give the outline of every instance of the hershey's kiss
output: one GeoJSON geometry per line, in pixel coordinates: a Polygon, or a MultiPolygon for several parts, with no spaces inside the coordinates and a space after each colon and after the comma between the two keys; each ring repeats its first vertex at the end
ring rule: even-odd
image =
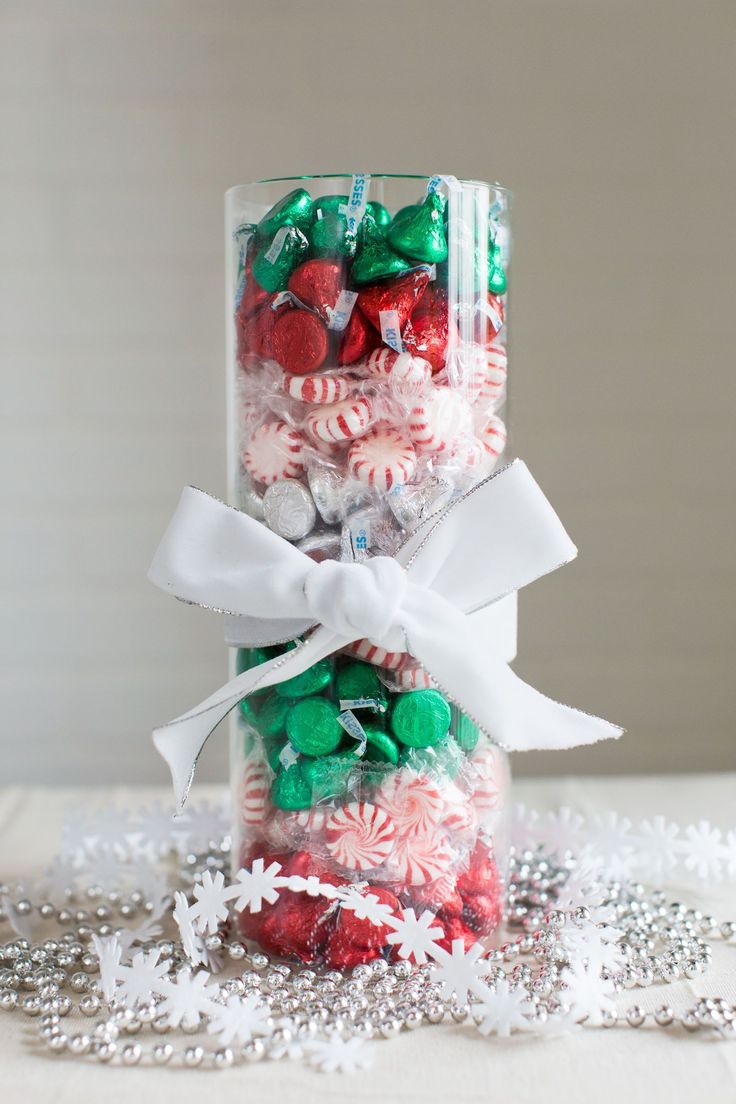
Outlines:
{"type": "Polygon", "coordinates": [[[317,514],[315,505],[309,492],[299,481],[291,479],[285,479],[277,481],[266,489],[263,498],[264,519],[271,530],[290,541],[298,541],[308,535],[315,525],[317,514]]]}
{"type": "Polygon", "coordinates": [[[273,293],[285,290],[292,273],[305,257],[309,248],[309,244],[305,236],[294,226],[284,225],[276,233],[272,240],[266,242],[257,253],[253,261],[252,272],[255,281],[266,291],[273,293]]]}
{"type": "Polygon", "coordinates": [[[297,188],[290,192],[276,203],[263,217],[257,227],[257,235],[262,238],[272,238],[283,225],[291,225],[306,233],[311,225],[313,218],[313,205],[310,193],[303,188],[297,188]]]}
{"type": "Polygon", "coordinates": [[[377,224],[372,212],[367,209],[361,224],[360,247],[352,268],[352,278],[356,284],[366,284],[390,276],[407,271],[411,265],[388,244],[381,229],[377,224]]]}
{"type": "Polygon", "coordinates": [[[441,263],[448,258],[448,248],[444,226],[445,197],[437,192],[430,192],[415,213],[409,214],[398,222],[394,221],[388,233],[389,244],[400,253],[419,261],[429,263],[441,263]]]}
{"type": "Polygon", "coordinates": [[[394,516],[403,529],[412,532],[427,518],[445,508],[453,498],[454,488],[449,482],[436,476],[432,476],[417,485],[400,484],[393,487],[388,496],[388,504],[394,516]]]}

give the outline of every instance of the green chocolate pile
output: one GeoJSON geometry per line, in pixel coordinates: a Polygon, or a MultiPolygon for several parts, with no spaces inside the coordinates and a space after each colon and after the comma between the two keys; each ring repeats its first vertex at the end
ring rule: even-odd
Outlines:
{"type": "MultiPolygon", "coordinates": [[[[305,672],[278,685],[258,691],[239,705],[246,726],[243,751],[248,756],[259,741],[274,776],[270,795],[275,806],[285,810],[304,810],[315,804],[347,795],[352,786],[377,784],[392,770],[403,766],[453,779],[478,741],[478,729],[435,688],[397,693],[385,687],[375,666],[345,655],[319,661],[305,672]],[[360,743],[346,731],[339,719],[342,710],[349,710],[359,722],[365,738],[360,743]]],[[[238,649],[237,668],[239,673],[282,653],[283,648],[238,649]]]]}
{"type": "MultiPolygon", "coordinates": [[[[285,290],[292,272],[308,257],[320,258],[329,257],[343,258],[351,264],[351,280],[356,287],[403,273],[421,264],[438,265],[437,280],[445,283],[448,255],[446,196],[436,191],[428,192],[421,201],[402,208],[393,217],[380,202],[369,202],[356,233],[351,233],[348,224],[348,195],[325,195],[313,200],[306,188],[296,188],[280,199],[263,217],[255,228],[256,250],[253,262],[253,275],[258,285],[269,293],[285,290]]],[[[506,277],[499,248],[491,234],[488,246],[488,291],[500,295],[506,291],[506,277]]]]}

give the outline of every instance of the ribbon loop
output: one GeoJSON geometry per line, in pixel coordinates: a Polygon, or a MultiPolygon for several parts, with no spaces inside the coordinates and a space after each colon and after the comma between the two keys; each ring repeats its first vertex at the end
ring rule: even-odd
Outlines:
{"type": "Polygon", "coordinates": [[[499,656],[479,611],[573,558],[576,550],[552,508],[521,460],[512,462],[427,523],[399,551],[396,559],[379,556],[359,564],[324,561],[319,564],[253,519],[190,487],[185,490],[148,575],[164,591],[229,615],[228,620],[239,624],[238,642],[264,643],[286,640],[313,629],[299,647],[242,673],[198,706],[153,732],[155,745],[170,766],[179,808],[184,805],[200,752],[213,729],[242,700],[256,690],[282,682],[362,638],[390,652],[411,652],[443,692],[496,743],[513,750],[571,747],[621,735],[622,729],[545,697],[517,677],[499,656]]]}
{"type": "Polygon", "coordinates": [[[386,647],[384,639],[395,640],[396,631],[400,629],[399,614],[406,588],[406,571],[400,564],[388,557],[376,557],[361,563],[343,563],[329,559],[316,564],[308,573],[304,582],[304,591],[309,611],[315,622],[321,623],[336,634],[357,639],[368,638],[381,647],[386,647]]]}

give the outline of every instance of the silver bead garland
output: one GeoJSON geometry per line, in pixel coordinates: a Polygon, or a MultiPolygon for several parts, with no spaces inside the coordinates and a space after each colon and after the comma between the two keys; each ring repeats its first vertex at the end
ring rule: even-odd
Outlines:
{"type": "MultiPolygon", "coordinates": [[[[476,1022],[475,1003],[446,998],[434,979],[435,967],[377,959],[345,973],[277,963],[261,951],[251,951],[224,927],[204,941],[209,951],[222,953],[228,976],[218,983],[220,1003],[230,996],[258,995],[270,1012],[266,1031],[239,1047],[222,1046],[214,1050],[195,1041],[177,1047],[156,1037],[172,1032],[155,998],[133,1010],[104,999],[98,979],[99,961],[91,949],[91,935],[111,935],[154,907],[141,892],[104,894],[92,887],[83,894],[69,892],[65,907],[23,896],[12,906],[19,917],[37,916],[64,929],[58,937],[35,942],[19,937],[0,945],[0,1009],[38,1019],[39,1035],[51,1052],[123,1067],[144,1064],[227,1069],[238,1063],[277,1060],[314,1038],[390,1039],[425,1024],[476,1022]],[[64,1020],[77,1012],[95,1024],[73,1034],[64,1030],[64,1020]],[[93,907],[75,907],[81,898],[93,907]]],[[[485,981],[492,989],[503,981],[526,996],[531,1028],[568,1012],[563,974],[570,961],[558,936],[563,927],[588,923],[591,915],[586,907],[556,908],[556,901],[575,865],[573,857],[553,858],[540,849],[511,857],[507,923],[519,936],[487,954],[485,981]]],[[[603,904],[620,934],[616,945],[625,965],[616,972],[602,975],[617,993],[702,975],[708,968],[713,954],[708,939],[736,940],[736,921],[722,922],[637,884],[611,882],[603,888],[603,904]]],[[[736,1007],[722,998],[700,999],[679,1015],[664,1001],[653,1013],[645,1013],[635,1001],[620,1015],[608,1009],[601,1014],[601,1027],[657,1028],[687,1032],[712,1031],[736,1038],[736,1007]]],[[[191,887],[206,870],[226,869],[228,855],[222,848],[187,857],[179,878],[183,888],[191,887]]],[[[137,950],[157,950],[174,973],[192,967],[179,940],[166,938],[141,942],[137,950]]],[[[0,885],[0,898],[10,898],[12,888],[0,885]]],[[[199,1033],[206,1022],[202,1018],[187,1033],[199,1033]]]]}

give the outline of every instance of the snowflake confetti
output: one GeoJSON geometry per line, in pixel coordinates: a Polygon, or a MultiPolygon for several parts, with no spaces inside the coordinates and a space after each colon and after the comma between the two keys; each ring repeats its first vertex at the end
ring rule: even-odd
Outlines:
{"type": "Polygon", "coordinates": [[[466,952],[463,939],[453,940],[451,954],[438,947],[434,947],[431,952],[436,964],[433,971],[433,979],[441,985],[445,998],[450,999],[454,996],[461,1001],[466,1001],[471,994],[483,993],[488,990],[482,979],[490,971],[485,949],[477,942],[466,952]]]}
{"type": "Polygon", "coordinates": [[[524,990],[511,988],[507,980],[500,979],[491,990],[487,988],[482,1000],[473,1004],[471,1010],[480,1033],[484,1035],[495,1033],[500,1038],[508,1038],[512,1032],[528,1030],[530,1025],[526,1014],[532,1012],[532,1007],[524,990]]]}
{"type": "Polygon", "coordinates": [[[334,1036],[328,1039],[311,1041],[306,1044],[305,1050],[309,1064],[324,1073],[355,1073],[368,1069],[370,1065],[370,1055],[365,1043],[359,1038],[344,1039],[338,1036],[334,1036]]]}
{"type": "Polygon", "coordinates": [[[388,943],[398,948],[399,957],[403,959],[412,958],[417,965],[424,965],[437,947],[438,941],[444,937],[444,930],[438,926],[432,926],[436,918],[435,914],[426,910],[417,917],[413,908],[402,909],[400,919],[392,918],[390,923],[394,930],[387,938],[388,943]]]}
{"type": "Polygon", "coordinates": [[[560,977],[566,988],[564,999],[570,1006],[572,1014],[576,1020],[585,1020],[590,1026],[600,1026],[603,1020],[603,1013],[613,1011],[614,1007],[612,999],[613,987],[611,982],[602,979],[598,970],[586,967],[582,962],[575,962],[561,972],[560,977]]]}
{"type": "Polygon", "coordinates": [[[236,876],[239,891],[234,907],[239,911],[246,909],[253,913],[260,912],[264,901],[272,905],[278,899],[280,887],[286,884],[287,879],[278,877],[281,866],[277,862],[273,862],[264,870],[264,861],[256,858],[250,870],[240,869],[236,876]]]}
{"type": "Polygon", "coordinates": [[[192,1029],[198,1026],[201,1016],[218,1012],[220,1007],[214,1003],[220,988],[215,984],[208,984],[211,975],[205,970],[193,974],[183,969],[174,980],[165,980],[161,982],[160,991],[165,997],[158,1007],[158,1014],[166,1017],[169,1025],[175,1028],[181,1026],[185,1029],[192,1029]]]}
{"type": "Polygon", "coordinates": [[[100,981],[104,998],[109,1002],[114,998],[122,954],[122,946],[117,936],[101,937],[93,934],[91,941],[93,950],[98,957],[99,965],[100,981]]]}
{"type": "Polygon", "coordinates": [[[155,994],[161,993],[161,982],[168,974],[170,965],[168,961],[160,961],[160,949],[155,949],[147,953],[139,952],[134,955],[130,965],[119,965],[116,974],[119,986],[117,995],[128,1008],[135,1008],[137,1003],[149,1002],[155,994]]]}
{"type": "Polygon", "coordinates": [[[230,894],[229,887],[226,887],[223,873],[219,871],[213,876],[210,871],[205,871],[202,876],[202,883],[194,886],[193,893],[196,903],[190,911],[196,927],[201,932],[217,933],[219,925],[228,918],[228,901],[230,894]]]}
{"type": "Polygon", "coordinates": [[[222,1045],[228,1045],[237,1040],[241,1045],[251,1041],[255,1035],[268,1035],[272,1026],[269,1016],[269,1008],[258,994],[246,997],[232,995],[227,1000],[226,1004],[217,1006],[211,1013],[207,1031],[216,1036],[222,1045]]]}

